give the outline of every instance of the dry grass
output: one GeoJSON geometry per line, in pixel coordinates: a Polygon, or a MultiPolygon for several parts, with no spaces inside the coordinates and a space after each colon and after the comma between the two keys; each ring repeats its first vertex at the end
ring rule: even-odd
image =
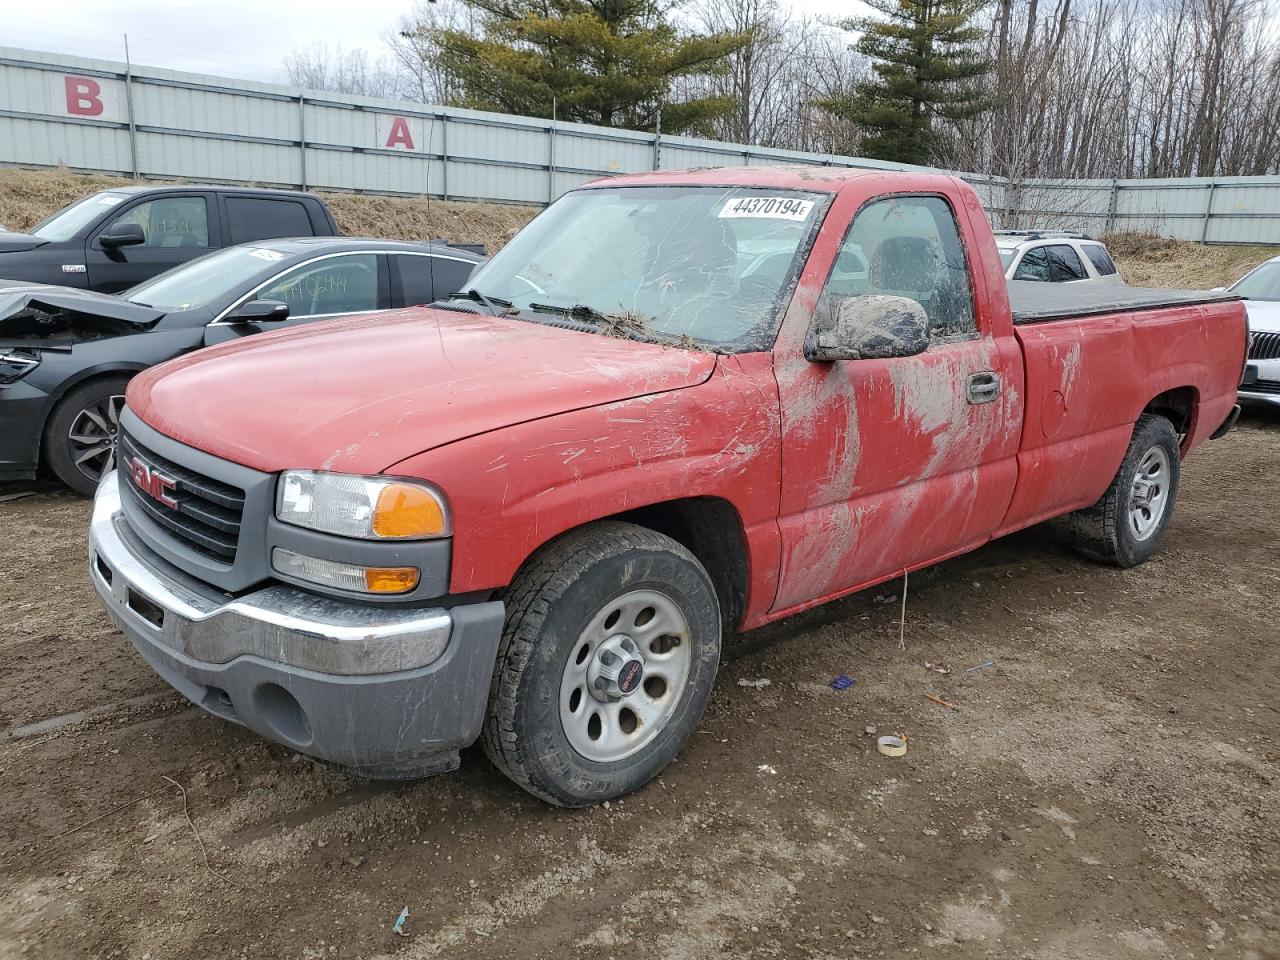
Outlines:
{"type": "MultiPolygon", "coordinates": [[[[535,208],[500,204],[430,201],[420,198],[334,193],[320,193],[333,210],[342,231],[350,236],[373,236],[412,240],[443,238],[457,242],[483,242],[491,253],[502,247],[536,212],[535,208]]],[[[1254,266],[1279,252],[1276,248],[1259,246],[1209,246],[1139,234],[1119,233],[1105,238],[1127,282],[1139,286],[1210,288],[1232,282],[1254,266]]],[[[90,193],[132,181],[105,176],[74,173],[66,169],[46,170],[0,168],[0,223],[14,230],[25,230],[54,211],[90,193]]]]}
{"type": "Polygon", "coordinates": [[[1207,245],[1163,238],[1147,234],[1115,233],[1103,238],[1128,283],[1137,286],[1207,289],[1231,283],[1258,264],[1280,253],[1276,247],[1241,245],[1207,245]]]}

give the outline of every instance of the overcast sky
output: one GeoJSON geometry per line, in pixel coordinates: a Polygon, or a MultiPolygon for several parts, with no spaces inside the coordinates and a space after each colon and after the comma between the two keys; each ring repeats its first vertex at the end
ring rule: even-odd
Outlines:
{"type": "MultiPolygon", "coordinates": [[[[132,0],[127,4],[105,0],[55,0],[18,9],[15,2],[0,5],[0,45],[123,61],[123,34],[127,33],[134,62],[277,83],[283,79],[281,61],[288,52],[317,41],[367,49],[376,58],[386,52],[380,36],[412,7],[412,0],[223,0],[132,0]]],[[[846,14],[853,4],[836,0],[791,0],[791,6],[813,14],[834,16],[846,14]]]]}

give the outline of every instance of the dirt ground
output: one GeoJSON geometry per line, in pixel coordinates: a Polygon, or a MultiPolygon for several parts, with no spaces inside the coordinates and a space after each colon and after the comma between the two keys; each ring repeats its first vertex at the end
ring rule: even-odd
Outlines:
{"type": "Polygon", "coordinates": [[[52,489],[0,505],[0,728],[0,948],[0,957],[185,958],[875,957],[1038,958],[1280,957],[1280,570],[1277,566],[1280,415],[1251,413],[1236,431],[1189,460],[1176,518],[1160,555],[1128,573],[1078,560],[1051,526],[1027,531],[912,579],[903,650],[898,647],[896,586],[862,595],[737,640],[702,726],[676,764],[645,790],[609,806],[575,813],[545,807],[498,776],[473,749],[458,773],[412,784],[374,785],[304,759],[191,707],[154,675],[100,611],[84,571],[88,503],[52,489]],[[867,728],[909,736],[906,758],[879,756],[867,728]],[[842,693],[828,685],[840,673],[857,680],[842,693]],[[406,906],[405,937],[391,927],[406,906]]]}

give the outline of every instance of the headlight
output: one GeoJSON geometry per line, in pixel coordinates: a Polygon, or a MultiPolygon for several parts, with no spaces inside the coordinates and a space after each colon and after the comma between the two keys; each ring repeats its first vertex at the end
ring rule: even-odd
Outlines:
{"type": "Polygon", "coordinates": [[[0,351],[0,384],[9,384],[15,382],[30,373],[40,362],[39,357],[23,351],[0,351]]]}
{"type": "Polygon", "coordinates": [[[362,539],[426,539],[447,536],[450,532],[449,514],[443,495],[426,483],[382,477],[367,477],[308,471],[285,471],[277,485],[276,516],[281,521],[321,532],[362,539]]]}

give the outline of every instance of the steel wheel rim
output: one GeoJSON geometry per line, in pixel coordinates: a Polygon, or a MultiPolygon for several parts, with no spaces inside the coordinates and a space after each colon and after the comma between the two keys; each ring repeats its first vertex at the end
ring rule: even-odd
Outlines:
{"type": "Polygon", "coordinates": [[[67,439],[71,460],[79,472],[95,483],[114,466],[116,442],[120,415],[125,403],[125,395],[113,395],[97,399],[80,411],[69,428],[67,439]]]}
{"type": "Polygon", "coordinates": [[[1163,447],[1156,446],[1149,449],[1140,461],[1131,486],[1128,503],[1128,514],[1130,530],[1138,541],[1147,540],[1158,528],[1168,507],[1171,476],[1171,463],[1169,455],[1163,447]]]}
{"type": "Polygon", "coordinates": [[[687,618],[673,598],[654,590],[635,590],[616,597],[595,613],[568,653],[559,692],[559,711],[563,733],[574,750],[587,760],[606,764],[623,759],[648,746],[672,718],[687,687],[692,659],[692,632],[687,618]],[[621,680],[611,679],[616,666],[625,671],[633,659],[640,659],[642,672],[629,692],[622,692],[621,680]],[[623,664],[606,663],[607,655],[617,658],[621,653],[623,664]]]}

